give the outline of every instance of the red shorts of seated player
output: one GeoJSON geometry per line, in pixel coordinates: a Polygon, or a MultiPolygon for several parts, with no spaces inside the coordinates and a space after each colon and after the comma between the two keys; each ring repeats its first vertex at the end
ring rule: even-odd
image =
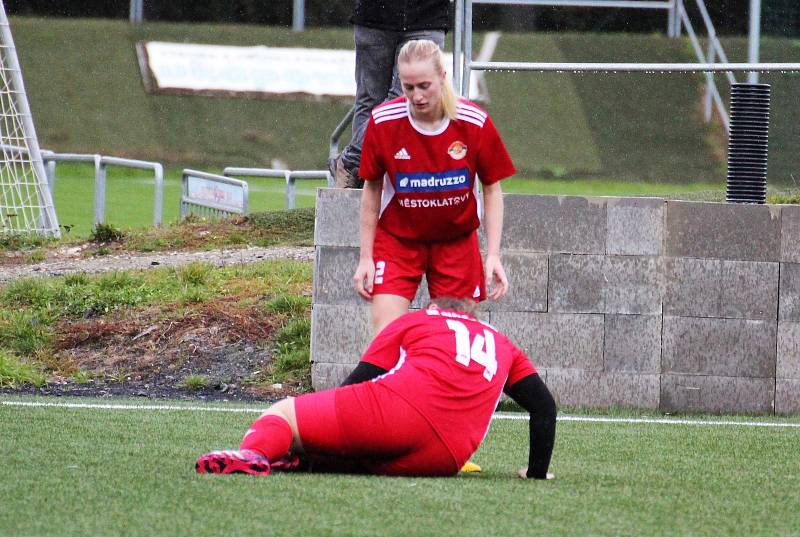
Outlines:
{"type": "Polygon", "coordinates": [[[351,461],[347,470],[372,474],[404,476],[452,476],[457,474],[464,461],[457,461],[424,417],[406,401],[379,383],[365,382],[359,384],[308,394],[295,399],[295,409],[299,435],[305,451],[312,455],[319,455],[351,461]]]}
{"type": "Polygon", "coordinates": [[[372,294],[390,294],[402,296],[410,301],[414,299],[423,275],[425,275],[431,299],[445,296],[483,301],[486,297],[484,272],[476,231],[462,238],[450,241],[428,243],[398,238],[377,226],[374,243],[375,275],[372,294]]]}

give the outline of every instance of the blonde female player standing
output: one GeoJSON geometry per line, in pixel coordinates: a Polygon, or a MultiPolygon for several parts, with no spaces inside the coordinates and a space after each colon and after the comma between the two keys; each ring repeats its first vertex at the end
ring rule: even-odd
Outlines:
{"type": "Polygon", "coordinates": [[[482,300],[488,297],[497,301],[507,293],[508,283],[499,255],[503,218],[503,201],[499,181],[514,174],[515,168],[488,113],[466,100],[457,98],[447,77],[439,47],[430,40],[408,41],[399,52],[397,66],[404,95],[374,108],[365,135],[359,174],[365,181],[360,210],[360,260],[354,275],[356,291],[371,304],[374,334],[407,311],[424,273],[432,299],[445,296],[482,300]],[[487,250],[484,270],[477,237],[481,204],[476,176],[482,184],[487,250]]]}

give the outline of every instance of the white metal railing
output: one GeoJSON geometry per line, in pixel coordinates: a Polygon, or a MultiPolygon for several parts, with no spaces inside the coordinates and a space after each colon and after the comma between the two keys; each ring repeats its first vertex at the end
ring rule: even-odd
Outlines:
{"type": "Polygon", "coordinates": [[[91,163],[94,167],[94,224],[105,223],[106,201],[106,183],[107,167],[112,166],[148,170],[153,171],[154,189],[153,226],[161,226],[163,218],[163,200],[164,178],[163,167],[161,163],[92,154],[55,153],[51,151],[41,150],[42,158],[45,164],[48,183],[50,192],[54,191],[56,176],[56,167],[58,162],[72,162],[91,163]]]}
{"type": "Polygon", "coordinates": [[[285,206],[288,210],[296,208],[296,180],[313,179],[326,179],[328,186],[333,186],[333,179],[329,171],[325,170],[312,170],[298,171],[261,168],[226,167],[222,174],[227,177],[249,177],[272,178],[285,178],[285,206]]]}

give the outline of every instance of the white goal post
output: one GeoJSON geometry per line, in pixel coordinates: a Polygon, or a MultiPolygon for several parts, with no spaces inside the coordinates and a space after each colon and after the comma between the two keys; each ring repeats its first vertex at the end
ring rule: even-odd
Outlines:
{"type": "Polygon", "coordinates": [[[0,0],[0,214],[0,234],[38,234],[58,238],[60,234],[57,218],[24,86],[21,72],[3,0],[0,0]]]}

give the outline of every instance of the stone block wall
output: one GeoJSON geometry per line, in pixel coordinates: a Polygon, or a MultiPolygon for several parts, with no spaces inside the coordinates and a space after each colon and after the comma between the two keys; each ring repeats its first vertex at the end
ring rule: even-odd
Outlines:
{"type": "MultiPolygon", "coordinates": [[[[632,198],[506,195],[502,257],[512,286],[509,295],[499,303],[484,303],[482,317],[508,335],[530,356],[560,404],[603,407],[618,406],[680,411],[799,414],[800,410],[800,206],[743,205],[671,201],[653,198],[632,198]]],[[[317,196],[316,257],[312,322],[313,383],[316,390],[335,386],[349,373],[370,339],[369,307],[354,293],[351,280],[358,258],[358,209],[361,192],[321,188],[317,196]]],[[[428,299],[424,285],[412,306],[419,307],[428,299]]]]}

